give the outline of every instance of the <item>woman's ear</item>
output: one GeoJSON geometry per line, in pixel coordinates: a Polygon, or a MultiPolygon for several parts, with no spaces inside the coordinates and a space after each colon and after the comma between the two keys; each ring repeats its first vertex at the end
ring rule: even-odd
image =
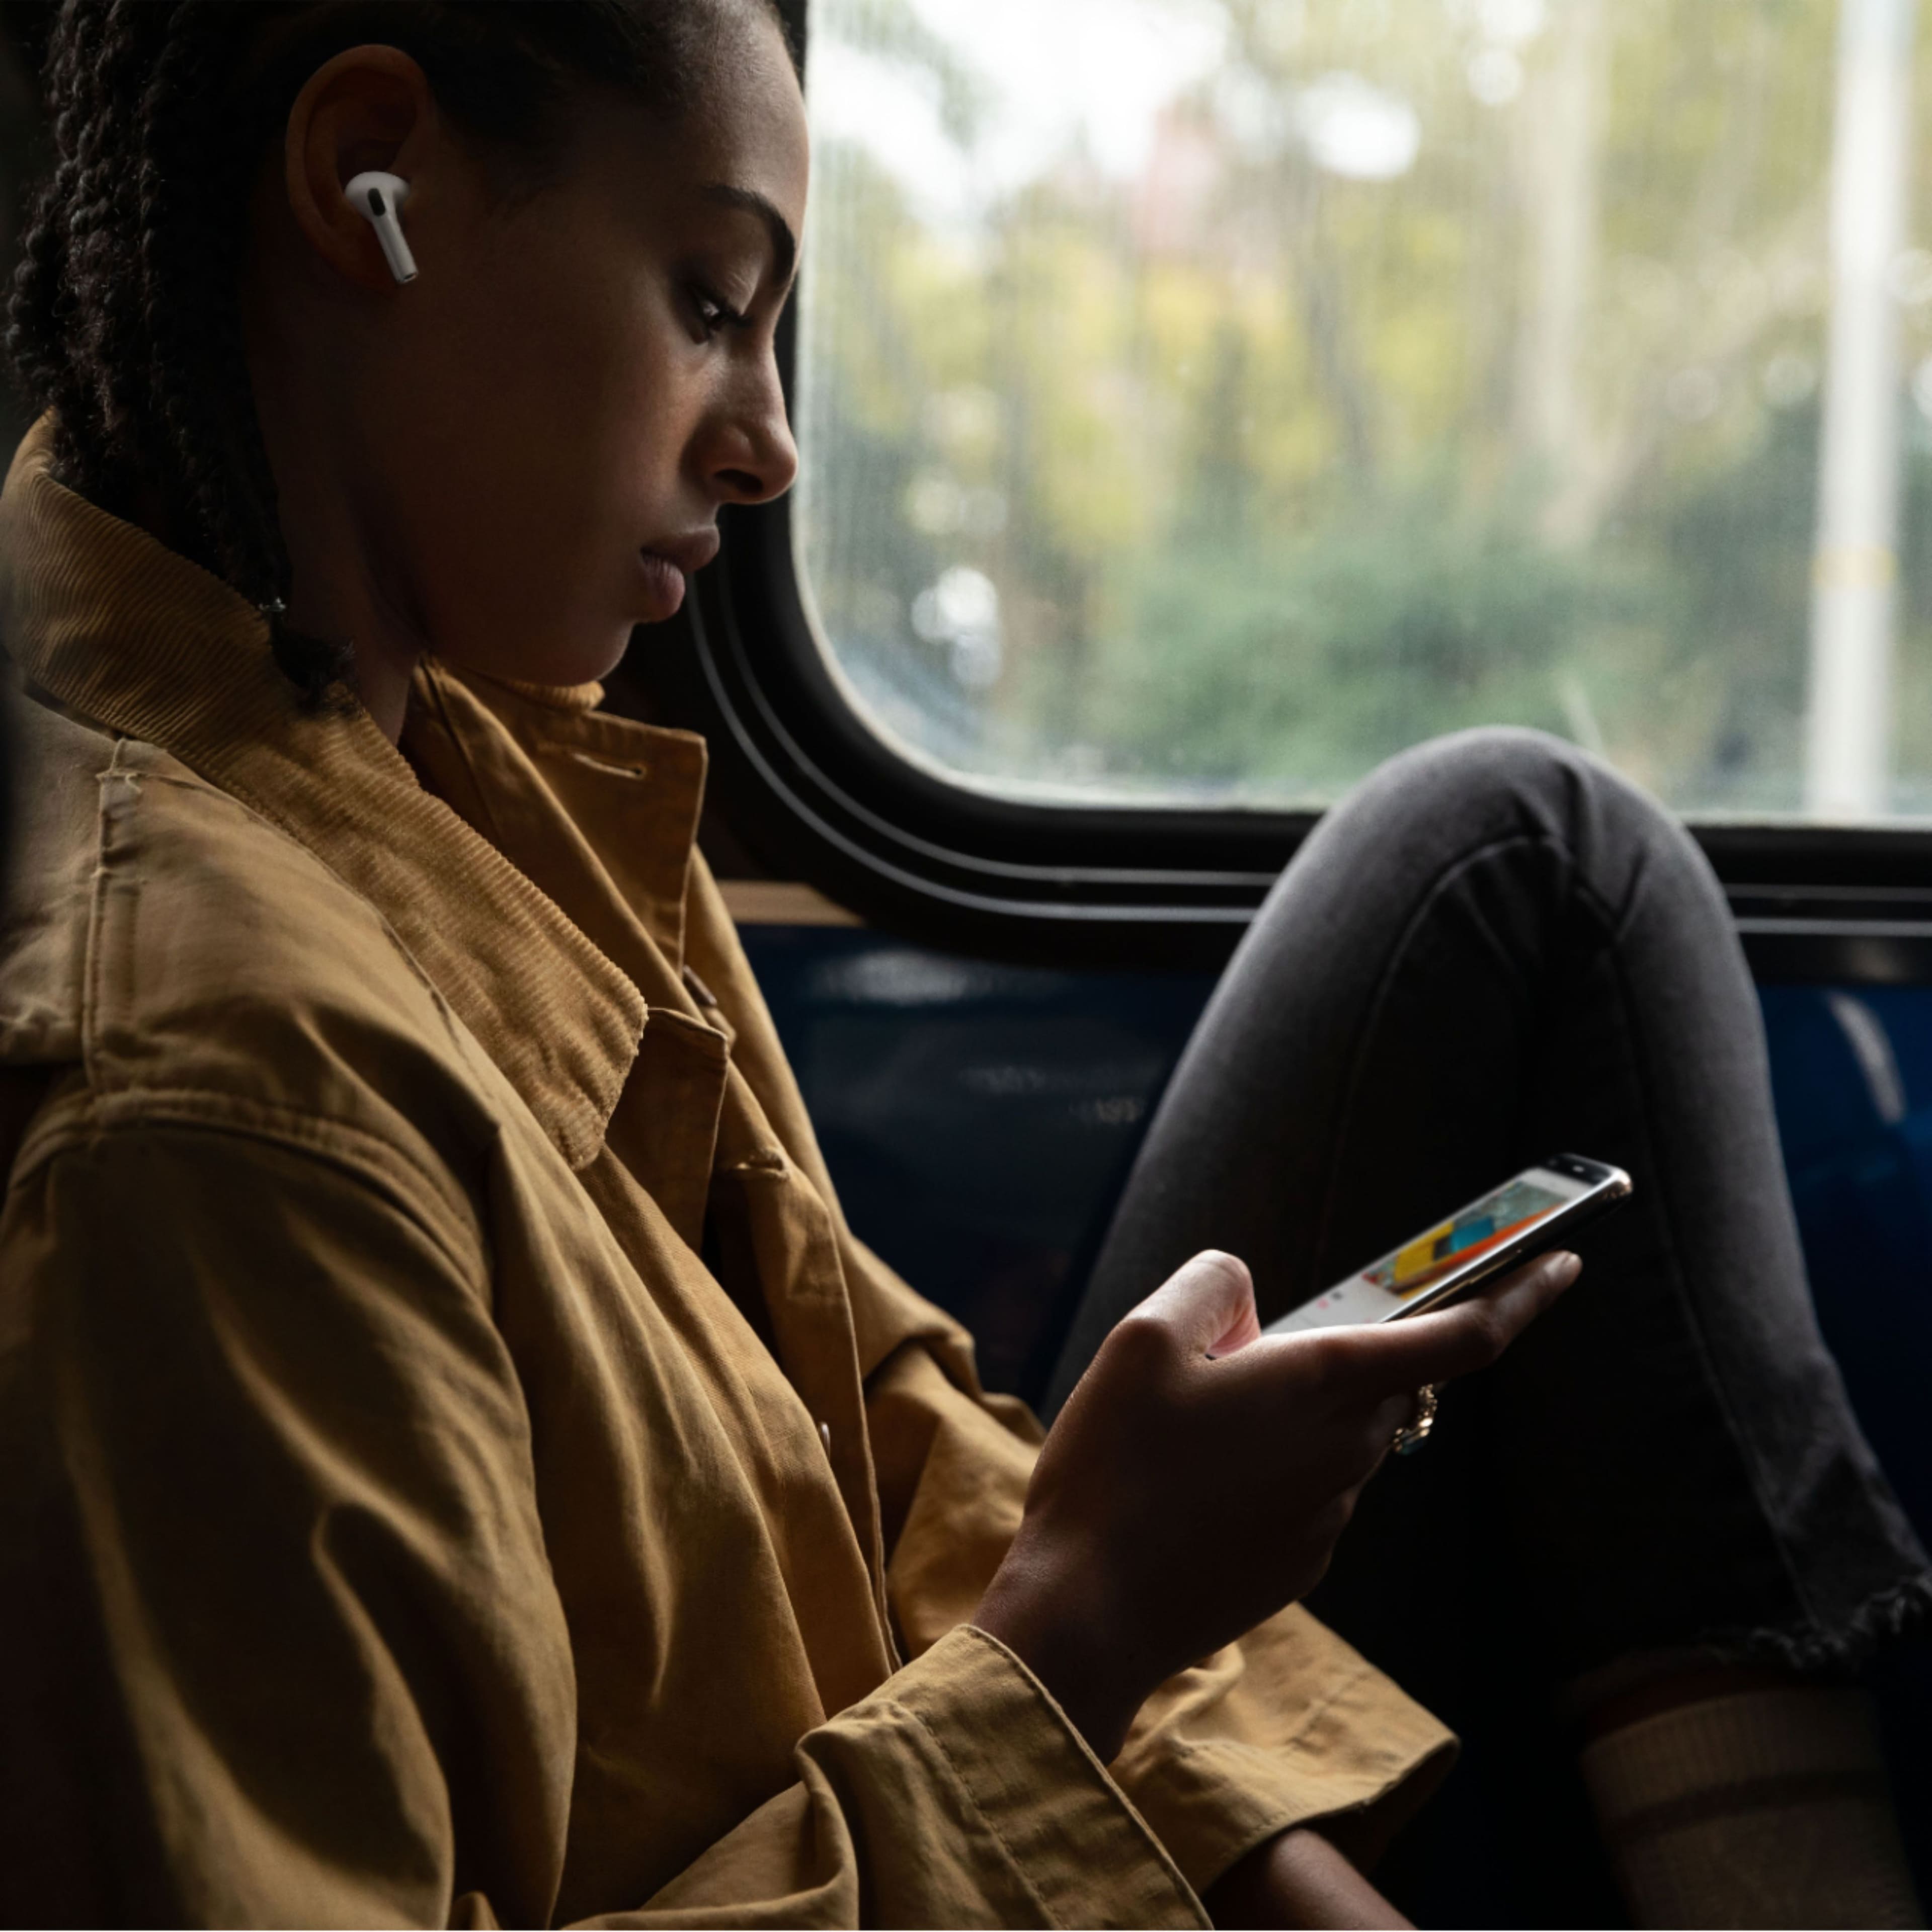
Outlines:
{"type": "Polygon", "coordinates": [[[394,46],[373,44],[345,50],[318,68],[305,84],[290,110],[285,136],[285,180],[290,207],[298,229],[318,255],[346,280],[372,292],[392,292],[398,286],[369,219],[347,199],[344,188],[358,174],[378,170],[398,175],[411,183],[410,214],[416,217],[422,206],[420,170],[435,142],[436,111],[427,79],[416,61],[394,46]]]}

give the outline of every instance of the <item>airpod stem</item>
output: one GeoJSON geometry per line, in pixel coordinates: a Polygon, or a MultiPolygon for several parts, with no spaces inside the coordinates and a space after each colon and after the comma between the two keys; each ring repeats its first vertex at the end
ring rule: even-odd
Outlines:
{"type": "Polygon", "coordinates": [[[416,278],[418,268],[400,224],[400,211],[410,192],[406,180],[387,172],[371,171],[358,174],[347,183],[344,193],[352,205],[370,222],[392,274],[398,283],[406,284],[416,278]]]}

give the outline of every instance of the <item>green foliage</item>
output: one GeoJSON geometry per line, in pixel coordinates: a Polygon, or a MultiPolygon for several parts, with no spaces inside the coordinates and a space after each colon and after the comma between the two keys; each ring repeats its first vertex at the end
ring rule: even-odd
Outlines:
{"type": "MultiPolygon", "coordinates": [[[[1226,26],[1224,68],[1175,94],[1143,179],[1108,179],[1077,147],[962,225],[919,212],[886,162],[842,142],[824,145],[806,281],[802,551],[828,635],[869,704],[906,740],[970,776],[1262,800],[1330,797],[1383,757],[1432,734],[1481,722],[1529,724],[1579,739],[1682,806],[1748,812],[1798,808],[1816,487],[1834,0],[1548,0],[1520,59],[1520,96],[1484,99],[1473,79],[1489,9],[1434,0],[1166,0],[1226,26]],[[1413,110],[1420,150],[1400,179],[1346,178],[1293,131],[1311,90],[1343,73],[1413,110]],[[997,586],[1001,640],[996,674],[920,622],[935,584],[964,570],[997,586]]],[[[1932,442],[1903,396],[1912,428],[1899,646],[1900,806],[1932,809],[1932,442]]],[[[923,75],[965,161],[999,116],[999,89],[898,0],[814,0],[814,31],[923,75]]],[[[1906,308],[1906,365],[1932,354],[1930,298],[1906,308]]],[[[1918,162],[1932,206],[1932,144],[1918,162]]]]}
{"type": "Polygon", "coordinates": [[[1202,536],[1165,545],[1132,574],[1125,587],[1126,622],[1092,676],[1091,728],[1136,775],[1264,794],[1325,796],[1388,754],[1434,734],[1480,722],[1509,722],[1561,731],[1573,729],[1575,696],[1566,712],[1562,671],[1592,632],[1635,616],[1640,599],[1584,560],[1536,542],[1514,518],[1478,523],[1437,488],[1379,501],[1366,514],[1273,544],[1202,536]]]}

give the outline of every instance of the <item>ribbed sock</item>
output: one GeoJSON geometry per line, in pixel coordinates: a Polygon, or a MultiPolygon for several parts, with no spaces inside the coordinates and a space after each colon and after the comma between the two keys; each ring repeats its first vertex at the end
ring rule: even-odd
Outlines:
{"type": "Polygon", "coordinates": [[[1748,1690],[1672,1707],[1601,1736],[1584,1748],[1581,1768],[1635,1924],[1645,1928],[1901,1928],[1925,1925],[1899,1836],[1868,1694],[1856,1689],[1800,1686],[1748,1690]]]}

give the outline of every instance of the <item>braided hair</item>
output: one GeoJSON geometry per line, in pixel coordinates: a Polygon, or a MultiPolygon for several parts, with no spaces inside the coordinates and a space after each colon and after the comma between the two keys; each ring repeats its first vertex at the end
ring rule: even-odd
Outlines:
{"type": "Polygon", "coordinates": [[[308,76],[340,50],[370,42],[398,46],[420,64],[443,112],[472,137],[522,150],[538,164],[561,142],[566,88],[578,78],[617,86],[673,122],[697,105],[717,76],[727,14],[752,10],[782,23],[775,0],[335,0],[302,5],[259,0],[65,0],[49,40],[44,82],[55,163],[32,212],[11,293],[7,346],[29,399],[54,416],[56,474],[113,514],[162,518],[171,545],[227,582],[267,616],[276,660],[308,709],[335,698],[352,666],[350,643],[304,636],[285,621],[291,568],[278,520],[275,490],[248,380],[239,298],[253,180],[308,76]]]}

